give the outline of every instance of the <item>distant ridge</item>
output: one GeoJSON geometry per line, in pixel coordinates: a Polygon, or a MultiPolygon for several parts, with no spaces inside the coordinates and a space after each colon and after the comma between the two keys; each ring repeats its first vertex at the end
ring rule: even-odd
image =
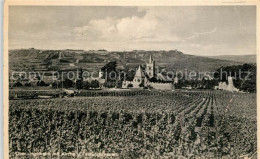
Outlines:
{"type": "Polygon", "coordinates": [[[238,62],[247,63],[256,63],[256,55],[252,54],[254,55],[227,55],[213,56],[209,56],[209,58],[217,59],[222,60],[226,60],[238,62]]]}
{"type": "Polygon", "coordinates": [[[100,69],[102,67],[107,63],[111,61],[116,61],[118,65],[118,69],[132,68],[130,69],[136,68],[140,65],[142,65],[148,61],[151,54],[156,61],[156,65],[161,69],[165,69],[171,71],[176,70],[203,71],[214,71],[218,68],[224,66],[236,65],[240,65],[245,62],[241,62],[233,61],[227,58],[223,59],[219,59],[212,57],[207,57],[185,54],[180,51],[176,50],[164,51],[149,51],[141,50],[116,52],[112,51],[102,52],[98,52],[79,50],[49,50],[27,49],[18,49],[14,50],[9,50],[9,62],[10,70],[29,70],[33,68],[37,68],[42,67],[47,68],[53,70],[57,70],[66,68],[79,67],[83,69],[91,71],[100,69]]]}

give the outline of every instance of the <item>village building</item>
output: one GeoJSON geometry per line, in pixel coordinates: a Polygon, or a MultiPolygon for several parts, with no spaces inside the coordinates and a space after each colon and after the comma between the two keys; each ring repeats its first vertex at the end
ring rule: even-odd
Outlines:
{"type": "Polygon", "coordinates": [[[98,81],[99,85],[99,88],[103,88],[106,81],[105,79],[101,78],[97,77],[99,78],[87,77],[89,78],[83,78],[83,81],[86,82],[86,81],[90,83],[93,81],[98,81]]]}
{"type": "Polygon", "coordinates": [[[36,71],[48,71],[47,65],[45,64],[41,64],[33,66],[33,70],[36,71]]]}
{"type": "Polygon", "coordinates": [[[151,57],[153,56],[150,56],[149,61],[146,65],[146,72],[149,77],[150,78],[156,77],[155,76],[155,62],[153,58],[151,57]]]}
{"type": "Polygon", "coordinates": [[[233,92],[239,92],[239,89],[236,88],[233,83],[233,79],[230,75],[228,78],[228,84],[225,82],[219,82],[219,85],[214,88],[216,89],[223,90],[233,92]]]}
{"type": "Polygon", "coordinates": [[[109,52],[106,50],[103,49],[99,50],[89,50],[88,53],[90,53],[102,55],[107,55],[109,52]]]}
{"type": "Polygon", "coordinates": [[[174,80],[174,84],[178,84],[178,77],[175,77],[174,80]]]}
{"type": "Polygon", "coordinates": [[[90,83],[93,81],[98,81],[99,83],[99,88],[103,88],[106,81],[106,79],[104,77],[104,72],[100,69],[98,73],[98,77],[92,77],[94,76],[90,77],[82,77],[82,80],[85,81],[89,82],[90,83]]]}
{"type": "Polygon", "coordinates": [[[146,84],[147,86],[147,78],[144,73],[142,69],[141,70],[141,66],[139,66],[134,77],[133,82],[133,88],[137,88],[144,87],[146,84]]]}
{"type": "Polygon", "coordinates": [[[150,55],[150,57],[147,64],[146,62],[146,66],[144,70],[143,69],[141,66],[139,66],[135,74],[133,81],[126,81],[128,80],[123,81],[122,86],[122,88],[130,88],[130,86],[134,88],[152,87],[152,88],[156,89],[169,90],[173,90],[174,88],[173,82],[172,79],[168,79],[170,78],[165,76],[161,73],[156,71],[155,66],[156,68],[155,61],[150,55]],[[152,82],[151,79],[155,79],[158,81],[162,81],[160,82],[152,82]]]}

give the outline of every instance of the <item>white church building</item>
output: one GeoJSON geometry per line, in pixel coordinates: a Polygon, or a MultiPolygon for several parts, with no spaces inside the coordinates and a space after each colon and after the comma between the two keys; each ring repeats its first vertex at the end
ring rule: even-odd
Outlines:
{"type": "Polygon", "coordinates": [[[216,89],[223,90],[233,92],[239,92],[239,89],[236,88],[233,83],[233,78],[229,76],[228,79],[228,84],[225,82],[219,82],[219,85],[214,88],[216,89]]]}
{"type": "Polygon", "coordinates": [[[161,81],[169,81],[169,79],[161,74],[162,73],[158,73],[156,74],[155,64],[155,60],[154,60],[151,55],[147,64],[146,62],[146,66],[144,71],[141,66],[139,66],[135,74],[133,81],[123,81],[122,88],[128,88],[131,84],[133,88],[151,87],[155,89],[171,90],[174,89],[174,86],[172,82],[167,83],[151,82],[148,80],[155,77],[158,81],[158,77],[161,81]]]}

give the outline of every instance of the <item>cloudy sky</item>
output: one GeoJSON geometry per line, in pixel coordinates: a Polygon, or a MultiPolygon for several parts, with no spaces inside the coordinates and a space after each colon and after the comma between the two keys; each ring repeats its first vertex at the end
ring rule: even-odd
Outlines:
{"type": "Polygon", "coordinates": [[[11,6],[9,10],[9,49],[28,48],[33,47],[39,49],[82,49],[86,50],[95,49],[106,49],[112,51],[135,50],[171,50],[176,49],[188,54],[201,55],[207,56],[210,55],[236,55],[256,54],[256,6],[209,6],[193,7],[189,6],[175,7],[93,7],[49,6],[11,6]]]}

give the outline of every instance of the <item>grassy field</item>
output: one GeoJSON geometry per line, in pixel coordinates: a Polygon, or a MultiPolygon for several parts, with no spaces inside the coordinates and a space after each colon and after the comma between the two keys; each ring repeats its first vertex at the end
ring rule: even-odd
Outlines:
{"type": "Polygon", "coordinates": [[[141,91],[144,93],[135,93],[130,96],[117,94],[115,95],[105,94],[101,97],[85,97],[26,100],[10,100],[9,115],[9,140],[10,154],[11,158],[125,158],[156,158],[160,157],[169,158],[179,158],[183,157],[188,158],[219,158],[223,157],[236,158],[242,155],[256,156],[256,94],[229,93],[220,91],[166,92],[159,92],[154,93],[141,91]]]}

